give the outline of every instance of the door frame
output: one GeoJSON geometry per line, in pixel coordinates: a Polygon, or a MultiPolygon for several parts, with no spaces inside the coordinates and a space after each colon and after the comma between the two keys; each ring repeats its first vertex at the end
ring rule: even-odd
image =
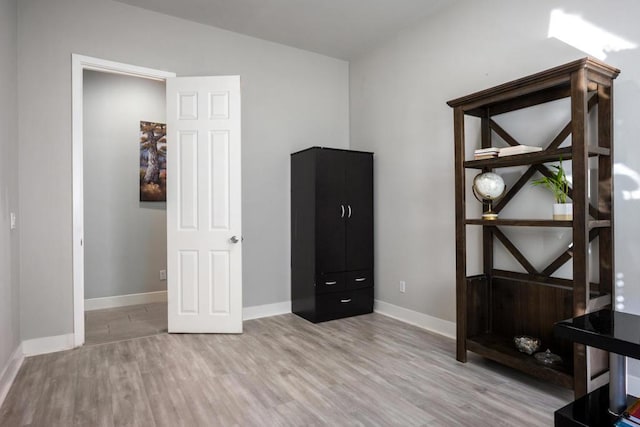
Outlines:
{"type": "Polygon", "coordinates": [[[175,73],[106,60],[72,53],[72,175],[72,252],[73,270],[72,279],[73,301],[74,346],[77,347],[83,345],[85,341],[84,306],[84,212],[83,145],[83,70],[90,70],[119,74],[155,80],[164,81],[168,78],[176,77],[175,73]]]}

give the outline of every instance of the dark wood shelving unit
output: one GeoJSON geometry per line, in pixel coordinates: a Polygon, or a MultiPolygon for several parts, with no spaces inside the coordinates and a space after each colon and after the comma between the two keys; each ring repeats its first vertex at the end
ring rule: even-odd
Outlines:
{"type": "Polygon", "coordinates": [[[447,102],[454,112],[455,166],[456,248],[457,360],[466,363],[468,350],[550,382],[573,389],[577,398],[605,383],[608,365],[606,352],[553,336],[553,326],[555,322],[609,306],[614,280],[612,177],[613,140],[612,87],[619,70],[592,58],[585,58],[447,102]],[[499,218],[495,220],[467,218],[466,203],[466,176],[468,168],[485,172],[508,167],[523,166],[523,173],[492,208],[498,214],[537,173],[549,176],[553,172],[544,164],[561,160],[572,163],[573,185],[569,193],[573,206],[573,220],[567,221],[536,219],[499,218]],[[492,147],[492,136],[497,135],[510,146],[520,145],[518,141],[493,118],[498,115],[565,98],[570,100],[570,120],[542,151],[482,160],[465,160],[465,116],[480,117],[481,148],[492,147]],[[515,244],[500,230],[504,227],[563,227],[572,229],[572,242],[550,264],[539,269],[531,264],[515,244]],[[518,352],[513,344],[513,336],[523,334],[542,338],[543,350],[549,348],[563,358],[563,365],[551,367],[539,365],[532,356],[518,352]],[[482,226],[482,274],[469,277],[467,273],[467,226],[482,226]],[[494,249],[496,242],[504,247],[525,272],[495,269],[493,265],[494,249]],[[599,283],[590,283],[589,248],[598,239],[597,267],[599,283]],[[554,273],[571,259],[573,263],[571,279],[554,277],[554,273]],[[590,195],[588,185],[589,167],[596,163],[597,184],[590,195]],[[572,145],[560,147],[570,136],[572,145]],[[588,132],[588,126],[597,126],[597,132],[588,132]],[[596,135],[594,142],[588,140],[592,134],[596,135]]]}

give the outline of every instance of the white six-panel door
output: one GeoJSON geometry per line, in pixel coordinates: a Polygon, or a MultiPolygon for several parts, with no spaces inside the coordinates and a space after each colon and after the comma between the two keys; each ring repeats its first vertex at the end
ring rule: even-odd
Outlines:
{"type": "Polygon", "coordinates": [[[167,79],[167,224],[168,266],[167,276],[168,298],[168,332],[215,333],[241,333],[242,327],[241,171],[240,76],[222,76],[218,77],[183,77],[167,79]]]}

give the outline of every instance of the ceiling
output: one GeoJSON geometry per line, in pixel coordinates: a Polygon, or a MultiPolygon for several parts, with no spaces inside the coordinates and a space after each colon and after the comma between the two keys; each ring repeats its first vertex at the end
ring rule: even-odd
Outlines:
{"type": "Polygon", "coordinates": [[[392,36],[399,31],[433,14],[454,0],[179,0],[116,0],[123,3],[271,41],[347,60],[351,59],[380,41],[392,36]]]}

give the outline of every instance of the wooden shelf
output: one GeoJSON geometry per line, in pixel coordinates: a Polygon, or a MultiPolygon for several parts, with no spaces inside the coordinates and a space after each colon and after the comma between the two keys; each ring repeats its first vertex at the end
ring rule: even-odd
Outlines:
{"type": "MultiPolygon", "coordinates": [[[[514,282],[519,282],[534,283],[543,286],[558,288],[568,290],[572,290],[574,284],[573,280],[547,276],[540,274],[531,274],[513,271],[498,269],[491,269],[492,275],[490,276],[494,279],[503,279],[510,280],[514,282]]],[[[601,292],[599,289],[599,283],[590,282],[589,287],[589,298],[593,305],[609,305],[611,300],[611,294],[607,292],[601,292]],[[599,304],[595,301],[604,298],[609,299],[599,304]]],[[[467,276],[467,282],[472,283],[473,279],[483,277],[488,280],[487,274],[480,274],[479,275],[467,276]]]]}
{"type": "Polygon", "coordinates": [[[543,220],[527,219],[501,219],[499,218],[494,220],[474,219],[466,219],[464,224],[471,225],[494,226],[517,226],[540,227],[572,227],[572,221],[543,220]]]}
{"type": "MultiPolygon", "coordinates": [[[[521,154],[496,158],[479,160],[470,160],[464,162],[464,167],[474,169],[483,169],[488,168],[493,169],[507,167],[527,165],[541,164],[554,161],[565,160],[571,160],[573,155],[571,147],[564,147],[562,148],[541,151],[537,152],[521,154]]],[[[590,157],[601,155],[610,155],[610,149],[599,147],[588,147],[588,152],[590,157]]]]}
{"type": "Polygon", "coordinates": [[[597,228],[604,228],[612,226],[610,220],[592,220],[588,222],[588,225],[590,229],[597,228]]]}
{"type": "Polygon", "coordinates": [[[497,279],[504,279],[522,283],[534,283],[543,286],[553,287],[568,290],[573,290],[573,280],[546,276],[539,274],[531,274],[499,269],[492,269],[492,278],[497,279]]]}
{"type": "Polygon", "coordinates": [[[515,347],[511,338],[504,337],[494,334],[489,333],[467,338],[467,346],[468,350],[487,358],[544,380],[566,388],[573,388],[573,382],[572,369],[564,364],[556,367],[548,367],[537,362],[534,357],[518,351],[515,347]]]}
{"type": "MultiPolygon", "coordinates": [[[[567,221],[563,220],[521,219],[501,219],[499,218],[494,220],[474,219],[466,219],[464,224],[471,225],[494,226],[513,226],[536,227],[567,227],[569,228],[573,226],[573,221],[569,220],[567,221]]],[[[589,228],[605,228],[610,226],[610,220],[593,220],[588,222],[589,228]]]]}
{"type": "Polygon", "coordinates": [[[558,385],[562,387],[573,388],[573,375],[571,375],[571,368],[564,365],[553,367],[542,365],[536,361],[534,357],[524,353],[519,352],[515,347],[511,339],[494,334],[483,334],[471,338],[467,338],[467,348],[475,353],[494,361],[558,385]]]}

